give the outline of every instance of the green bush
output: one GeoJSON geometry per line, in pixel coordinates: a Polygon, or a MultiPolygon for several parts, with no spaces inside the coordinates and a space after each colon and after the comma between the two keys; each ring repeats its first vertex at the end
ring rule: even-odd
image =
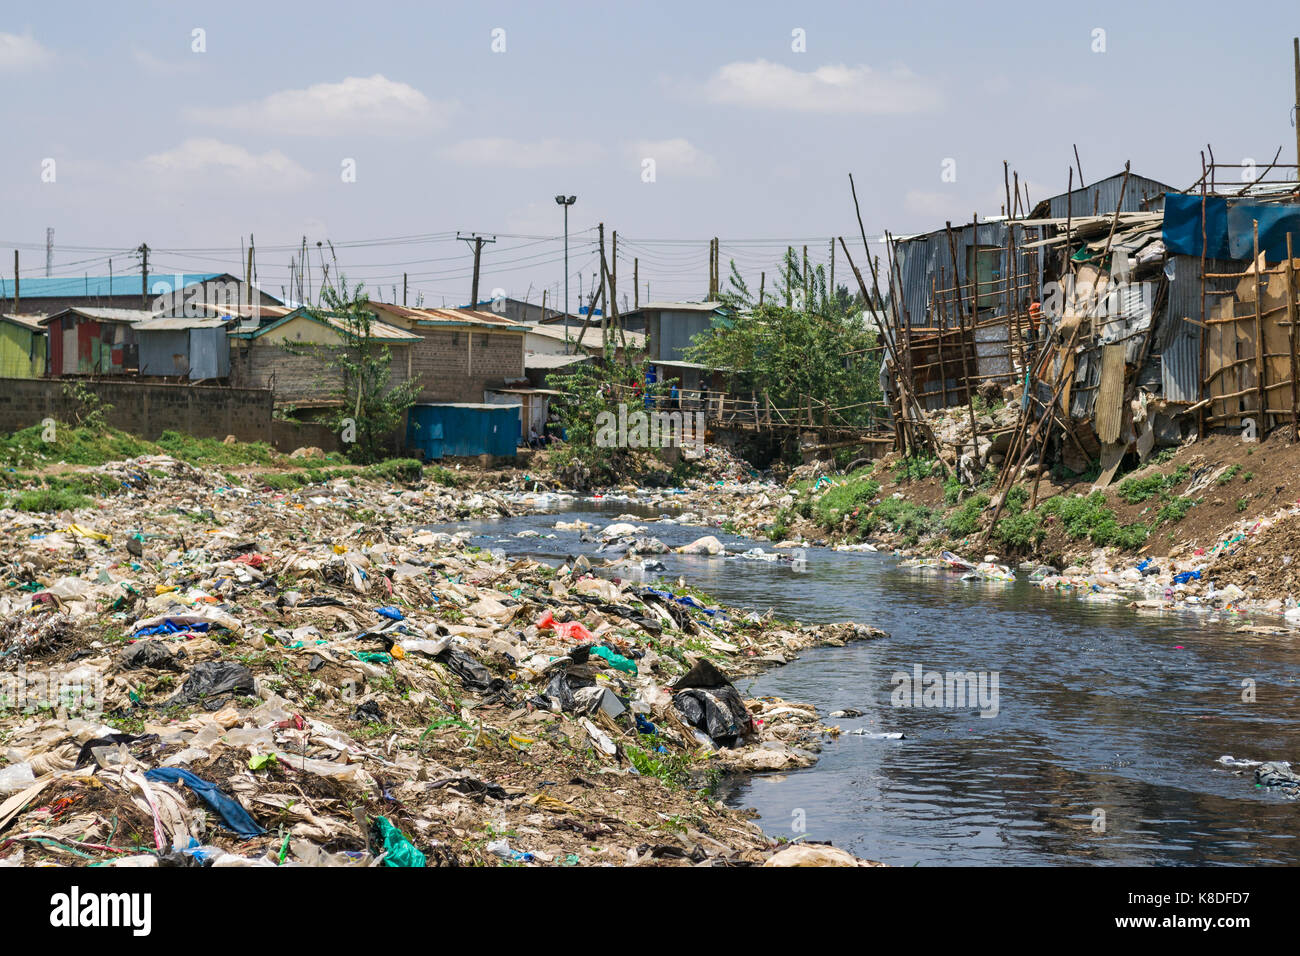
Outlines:
{"type": "Polygon", "coordinates": [[[981,513],[988,506],[990,499],[988,495],[979,494],[970,498],[959,508],[950,514],[945,521],[945,527],[950,534],[959,537],[965,537],[975,532],[979,527],[981,513]]]}
{"type": "Polygon", "coordinates": [[[1025,512],[1001,518],[994,529],[993,537],[1009,548],[1016,550],[1028,550],[1040,544],[1046,535],[1046,530],[1043,526],[1042,516],[1035,512],[1025,512]]]}

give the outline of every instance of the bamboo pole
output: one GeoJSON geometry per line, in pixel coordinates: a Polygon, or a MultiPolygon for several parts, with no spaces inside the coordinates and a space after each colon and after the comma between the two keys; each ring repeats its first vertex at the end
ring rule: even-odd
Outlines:
{"type": "MultiPolygon", "coordinates": [[[[973,405],[974,392],[971,377],[966,338],[966,331],[963,311],[960,298],[955,298],[954,303],[961,332],[961,350],[963,370],[971,427],[972,455],[978,459],[977,423],[973,405]]],[[[949,220],[945,227],[954,274],[954,290],[959,287],[959,271],[954,234],[949,220]]],[[[973,283],[971,289],[971,307],[973,320],[976,310],[976,290],[973,283]]],[[[972,330],[971,337],[971,348],[974,349],[974,334],[972,330]]],[[[978,235],[972,237],[977,244],[978,235]]]]}
{"type": "Polygon", "coordinates": [[[1292,442],[1300,440],[1300,380],[1297,375],[1297,308],[1292,245],[1292,232],[1286,234],[1287,256],[1285,274],[1288,320],[1289,356],[1292,410],[1292,442]]]}
{"type": "Polygon", "coordinates": [[[1253,249],[1256,272],[1254,280],[1255,296],[1255,313],[1254,322],[1258,405],[1260,417],[1259,427],[1262,433],[1267,431],[1266,396],[1266,365],[1264,357],[1265,347],[1261,310],[1262,306],[1262,294],[1260,280],[1258,222],[1256,218],[1253,222],[1253,249]]]}

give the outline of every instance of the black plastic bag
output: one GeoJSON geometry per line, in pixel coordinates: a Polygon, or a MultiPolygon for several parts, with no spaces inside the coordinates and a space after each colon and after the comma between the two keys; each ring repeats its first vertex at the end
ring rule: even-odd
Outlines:
{"type": "Polygon", "coordinates": [[[206,710],[218,710],[229,697],[239,695],[256,695],[254,674],[246,667],[237,663],[218,661],[198,663],[191,670],[179,692],[167,701],[164,706],[202,702],[206,710]]]}

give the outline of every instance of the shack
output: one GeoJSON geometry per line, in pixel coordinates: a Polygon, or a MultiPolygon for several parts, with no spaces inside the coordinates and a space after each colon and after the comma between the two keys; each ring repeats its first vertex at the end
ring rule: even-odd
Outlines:
{"type": "Polygon", "coordinates": [[[47,336],[45,330],[38,322],[39,316],[0,314],[0,377],[11,378],[37,378],[44,375],[46,363],[47,336]]]}
{"type": "Polygon", "coordinates": [[[36,321],[47,331],[49,346],[48,375],[119,375],[135,373],[138,368],[138,347],[133,325],[152,317],[153,313],[147,310],[89,307],[74,307],[60,310],[36,321]]]}
{"type": "Polygon", "coordinates": [[[520,406],[482,403],[415,404],[408,410],[406,446],[424,460],[437,460],[447,456],[464,457],[487,455],[506,457],[515,455],[520,433],[520,406]]]}
{"type": "Polygon", "coordinates": [[[193,318],[180,317],[155,317],[132,325],[138,340],[140,376],[176,377],[194,381],[228,378],[230,372],[230,345],[226,329],[234,320],[228,317],[193,318]]]}

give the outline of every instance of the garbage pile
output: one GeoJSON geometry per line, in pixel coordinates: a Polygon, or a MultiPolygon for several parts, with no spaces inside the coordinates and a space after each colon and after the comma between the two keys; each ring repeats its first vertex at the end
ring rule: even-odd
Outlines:
{"type": "Polygon", "coordinates": [[[499,493],[343,479],[286,494],[233,485],[218,476],[168,461],[112,465],[124,488],[95,507],[57,516],[0,511],[6,530],[0,631],[0,865],[228,866],[670,865],[756,865],[779,848],[755,824],[711,798],[703,787],[724,774],[788,769],[811,764],[827,731],[809,704],[742,697],[733,680],[787,660],[806,647],[884,636],[854,623],[808,627],[715,607],[683,590],[594,577],[583,566],[554,568],[476,549],[463,534],[435,533],[427,525],[473,514],[507,514],[522,506],[499,493]]]}

